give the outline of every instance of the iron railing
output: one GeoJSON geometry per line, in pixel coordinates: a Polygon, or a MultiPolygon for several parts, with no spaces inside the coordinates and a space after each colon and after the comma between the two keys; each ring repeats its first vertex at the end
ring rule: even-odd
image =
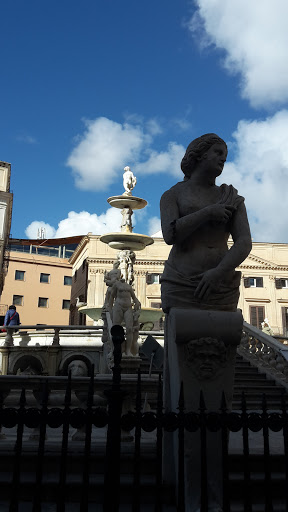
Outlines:
{"type": "Polygon", "coordinates": [[[123,387],[121,377],[121,344],[125,338],[122,327],[114,326],[112,333],[114,348],[114,364],[112,378],[107,380],[106,393],[108,407],[95,407],[95,379],[93,370],[90,378],[59,377],[62,386],[65,379],[65,394],[63,406],[49,407],[49,398],[51,378],[41,377],[19,377],[22,386],[18,407],[5,407],[6,387],[16,386],[17,377],[7,376],[0,377],[0,418],[6,440],[1,439],[0,510],[12,512],[44,512],[45,506],[49,505],[49,511],[66,512],[77,510],[84,512],[92,510],[105,512],[130,511],[186,511],[184,477],[184,450],[185,436],[199,431],[201,447],[201,512],[208,512],[207,491],[208,476],[207,453],[209,447],[207,439],[211,432],[221,444],[222,486],[223,512],[233,512],[237,504],[245,512],[252,512],[259,503],[264,512],[288,511],[288,420],[285,397],[283,392],[281,410],[270,412],[267,408],[265,395],[262,396],[261,410],[253,412],[247,410],[245,395],[243,392],[241,410],[237,412],[227,411],[224,394],[219,409],[213,412],[206,411],[205,398],[201,392],[198,411],[185,411],[185,390],[181,389],[177,411],[165,412],[163,405],[161,376],[159,376],[156,405],[152,411],[143,412],[144,397],[141,373],[139,371],[135,386],[134,409],[122,415],[122,403],[127,391],[123,387]],[[176,432],[178,447],[178,468],[177,489],[163,483],[163,433],[173,436],[176,432]],[[236,456],[228,452],[229,433],[241,435],[242,445],[241,455],[236,456]],[[251,433],[259,433],[263,440],[263,451],[257,461],[250,441],[251,433]],[[86,393],[85,406],[73,407],[71,395],[74,388],[86,393]],[[282,438],[284,447],[282,452],[275,455],[271,454],[270,439],[275,435],[282,438]],[[26,402],[27,388],[37,390],[38,407],[29,407],[26,402]],[[71,428],[83,433],[82,442],[71,442],[71,428]],[[27,440],[27,428],[35,434],[34,444],[27,440]]]}

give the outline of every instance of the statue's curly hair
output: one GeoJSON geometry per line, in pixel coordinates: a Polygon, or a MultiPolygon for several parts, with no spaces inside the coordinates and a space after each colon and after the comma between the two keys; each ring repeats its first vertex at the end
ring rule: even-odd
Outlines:
{"type": "Polygon", "coordinates": [[[208,133],[201,136],[195,139],[189,144],[187,148],[184,156],[181,162],[181,169],[185,176],[184,179],[189,179],[191,175],[196,164],[198,158],[202,156],[214,143],[223,144],[227,147],[226,142],[216,134],[212,133],[208,133]]]}

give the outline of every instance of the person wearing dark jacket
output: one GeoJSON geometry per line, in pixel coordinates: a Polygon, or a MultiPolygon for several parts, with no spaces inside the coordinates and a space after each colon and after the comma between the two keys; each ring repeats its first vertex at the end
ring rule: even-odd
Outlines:
{"type": "Polygon", "coordinates": [[[15,306],[13,305],[11,305],[6,313],[4,321],[4,326],[15,325],[19,325],[20,323],[20,318],[15,306]]]}

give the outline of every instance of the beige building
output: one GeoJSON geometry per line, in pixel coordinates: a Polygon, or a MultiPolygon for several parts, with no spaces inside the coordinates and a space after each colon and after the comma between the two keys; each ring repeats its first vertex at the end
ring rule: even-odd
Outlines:
{"type": "Polygon", "coordinates": [[[16,306],[22,324],[52,324],[65,325],[69,323],[69,313],[72,278],[72,267],[68,260],[83,236],[60,239],[42,240],[10,240],[9,265],[0,301],[2,322],[7,309],[12,303],[16,306]]]}
{"type": "MultiPolygon", "coordinates": [[[[93,324],[93,320],[79,313],[77,306],[82,302],[90,306],[102,307],[107,287],[104,282],[104,272],[111,269],[118,253],[100,241],[100,236],[89,234],[85,236],[46,240],[11,240],[8,272],[0,302],[0,315],[4,315],[9,305],[14,303],[20,315],[22,324],[93,324]]],[[[239,304],[245,320],[253,325],[260,327],[263,320],[267,317],[275,334],[288,335],[288,244],[255,243],[249,256],[240,267],[242,274],[239,304]]],[[[154,238],[154,244],[136,253],[135,274],[135,291],[143,307],[161,307],[160,277],[170,250],[161,236],[154,238]]]]}
{"type": "MultiPolygon", "coordinates": [[[[10,192],[10,185],[11,165],[8,163],[0,161],[0,295],[3,288],[4,279],[6,274],[7,268],[7,262],[8,254],[7,247],[10,231],[11,224],[12,208],[13,196],[10,192]]],[[[0,313],[1,316],[1,310],[0,313]]]]}
{"type": "MultiPolygon", "coordinates": [[[[260,327],[263,320],[267,317],[275,334],[288,335],[288,244],[258,243],[253,243],[253,247],[249,256],[240,267],[242,274],[239,305],[243,312],[244,319],[253,325],[260,327]]],[[[73,268],[72,273],[71,314],[70,324],[85,323],[85,317],[79,317],[76,306],[76,300],[87,302],[87,306],[99,306],[103,305],[106,288],[103,277],[105,269],[110,270],[118,252],[101,242],[99,236],[89,234],[83,238],[70,259],[73,268]]],[[[164,261],[167,259],[170,249],[161,237],[156,237],[153,245],[149,246],[144,250],[136,253],[135,274],[135,291],[143,307],[160,307],[161,299],[159,279],[163,270],[164,261]]],[[[87,317],[86,322],[90,326],[94,322],[87,317]]]]}

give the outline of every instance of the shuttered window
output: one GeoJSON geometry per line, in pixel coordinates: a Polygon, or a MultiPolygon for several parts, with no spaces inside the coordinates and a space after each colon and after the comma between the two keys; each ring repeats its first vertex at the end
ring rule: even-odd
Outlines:
{"type": "Polygon", "coordinates": [[[250,324],[253,326],[259,328],[257,329],[261,329],[261,324],[264,320],[265,316],[265,310],[264,306],[250,306],[250,324]]]}
{"type": "Polygon", "coordinates": [[[151,273],[146,275],[146,283],[149,284],[160,284],[161,274],[151,273]]]}
{"type": "Polygon", "coordinates": [[[275,281],[275,285],[276,289],[288,288],[288,279],[280,279],[282,278],[278,279],[276,277],[275,281]]]}
{"type": "Polygon", "coordinates": [[[282,318],[283,330],[283,334],[286,338],[288,335],[288,308],[286,307],[282,307],[282,318]]]}
{"type": "Polygon", "coordinates": [[[252,287],[263,287],[263,277],[245,277],[244,280],[244,286],[245,288],[252,287]]]}

